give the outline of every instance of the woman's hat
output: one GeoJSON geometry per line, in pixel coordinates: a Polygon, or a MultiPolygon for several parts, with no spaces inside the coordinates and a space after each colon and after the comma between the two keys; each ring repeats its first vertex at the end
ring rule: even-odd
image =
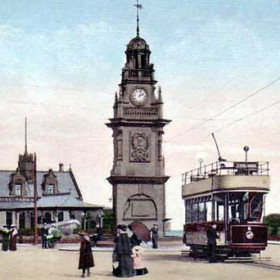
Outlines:
{"type": "Polygon", "coordinates": [[[121,224],[117,226],[117,229],[119,229],[123,231],[126,231],[127,227],[126,225],[121,224]]]}

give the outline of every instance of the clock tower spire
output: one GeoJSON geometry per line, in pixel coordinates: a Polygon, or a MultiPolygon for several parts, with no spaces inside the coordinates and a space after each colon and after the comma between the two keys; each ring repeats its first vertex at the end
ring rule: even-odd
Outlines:
{"type": "Polygon", "coordinates": [[[121,81],[118,92],[115,96],[114,109],[114,116],[106,125],[113,129],[113,140],[114,152],[113,167],[108,181],[112,184],[113,192],[113,210],[115,214],[116,224],[129,224],[134,221],[142,222],[148,227],[152,227],[153,224],[158,224],[160,236],[164,233],[164,221],[166,220],[165,201],[165,182],[170,178],[165,175],[164,160],[162,153],[163,129],[170,121],[163,118],[162,106],[163,107],[161,88],[156,95],[156,81],[154,77],[154,66],[150,61],[151,52],[149,46],[145,40],[139,36],[139,29],[138,12],[141,5],[137,2],[137,36],[131,40],[128,44],[125,52],[126,56],[126,61],[122,70],[121,81]]]}
{"type": "Polygon", "coordinates": [[[139,24],[139,10],[142,9],[142,5],[140,3],[139,5],[139,0],[136,1],[138,2],[134,5],[137,9],[137,15],[136,19],[137,23],[136,35],[139,36],[140,31],[139,24]]]}

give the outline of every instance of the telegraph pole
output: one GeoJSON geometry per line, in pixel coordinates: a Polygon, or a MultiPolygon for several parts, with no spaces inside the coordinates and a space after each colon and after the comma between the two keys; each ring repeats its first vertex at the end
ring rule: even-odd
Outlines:
{"type": "Polygon", "coordinates": [[[37,210],[37,182],[36,161],[36,153],[34,153],[34,186],[34,245],[37,245],[38,243],[38,229],[37,220],[38,215],[37,210]]]}

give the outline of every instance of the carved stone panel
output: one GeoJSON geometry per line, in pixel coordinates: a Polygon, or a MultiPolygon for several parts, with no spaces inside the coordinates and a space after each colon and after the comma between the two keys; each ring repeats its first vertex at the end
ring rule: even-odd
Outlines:
{"type": "Polygon", "coordinates": [[[124,209],[123,218],[124,220],[151,219],[157,219],[157,210],[156,205],[153,199],[150,197],[144,194],[137,194],[135,195],[131,195],[126,202],[124,209]]]}
{"type": "Polygon", "coordinates": [[[151,136],[149,132],[138,131],[136,132],[130,132],[130,137],[129,141],[130,145],[130,161],[133,162],[149,162],[150,160],[150,140],[151,136]]]}

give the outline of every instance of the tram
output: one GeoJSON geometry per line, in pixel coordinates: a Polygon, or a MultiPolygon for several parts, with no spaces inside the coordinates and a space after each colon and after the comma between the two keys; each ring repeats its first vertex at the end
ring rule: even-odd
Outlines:
{"type": "Polygon", "coordinates": [[[225,259],[228,257],[249,257],[253,253],[259,253],[267,247],[267,228],[262,222],[262,218],[264,211],[266,194],[269,192],[270,185],[269,166],[269,162],[250,162],[246,161],[234,162],[219,159],[219,161],[195,169],[182,174],[182,195],[185,205],[184,243],[190,247],[190,252],[194,257],[200,255],[207,256],[207,237],[206,232],[209,226],[213,224],[217,224],[217,232],[221,238],[217,242],[216,252],[218,257],[225,259]]]}

